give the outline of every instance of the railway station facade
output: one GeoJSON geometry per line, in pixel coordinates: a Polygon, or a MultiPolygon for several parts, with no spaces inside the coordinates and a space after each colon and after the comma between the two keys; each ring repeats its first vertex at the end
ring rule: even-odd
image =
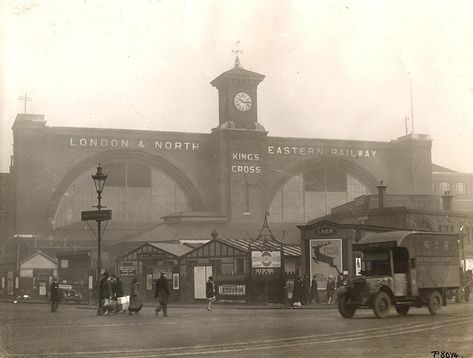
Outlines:
{"type": "MultiPolygon", "coordinates": [[[[330,213],[331,208],[349,202],[362,195],[376,194],[379,182],[383,181],[392,193],[406,195],[432,195],[431,139],[427,135],[411,134],[387,142],[336,139],[280,137],[270,136],[269,129],[262,126],[271,122],[270,118],[258,119],[258,86],[265,76],[245,69],[236,60],[235,67],[221,74],[210,83],[218,92],[219,119],[215,127],[204,133],[48,126],[44,115],[18,114],[13,126],[13,153],[8,184],[8,217],[3,219],[7,224],[2,237],[2,255],[5,265],[14,258],[21,258],[23,245],[28,242],[30,246],[23,254],[31,254],[32,248],[66,250],[92,249],[92,266],[96,239],[81,218],[81,211],[88,210],[96,203],[96,193],[91,177],[99,162],[108,176],[103,193],[103,204],[113,211],[112,219],[106,228],[104,246],[125,242],[145,242],[211,239],[210,233],[216,229],[224,239],[250,239],[255,237],[268,210],[270,214],[268,220],[277,240],[292,244],[300,242],[298,225],[330,213]]],[[[103,258],[113,264],[117,258],[103,258]]]]}

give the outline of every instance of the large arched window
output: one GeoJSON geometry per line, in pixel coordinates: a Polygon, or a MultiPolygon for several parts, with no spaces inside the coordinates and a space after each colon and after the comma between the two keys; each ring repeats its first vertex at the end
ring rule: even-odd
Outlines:
{"type": "Polygon", "coordinates": [[[269,209],[271,214],[269,220],[273,222],[280,222],[303,223],[315,218],[329,214],[331,208],[342,204],[348,202],[361,195],[368,194],[368,189],[356,179],[339,168],[327,166],[326,167],[309,169],[286,182],[276,194],[272,201],[269,209]]]}
{"type": "MultiPolygon", "coordinates": [[[[103,172],[108,175],[102,196],[102,204],[113,210],[112,220],[122,222],[140,222],[157,223],[161,221],[161,217],[174,212],[190,210],[188,201],[179,186],[168,176],[156,168],[151,168],[147,166],[131,162],[111,162],[102,164],[103,172]]],[[[81,211],[88,210],[93,210],[92,206],[97,204],[97,194],[91,176],[95,171],[82,173],[69,187],[61,199],[55,215],[54,228],[67,227],[80,221],[81,211]]]]}

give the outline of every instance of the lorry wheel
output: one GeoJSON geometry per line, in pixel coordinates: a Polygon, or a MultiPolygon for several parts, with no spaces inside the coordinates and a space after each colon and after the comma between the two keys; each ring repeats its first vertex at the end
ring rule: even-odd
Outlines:
{"type": "Polygon", "coordinates": [[[374,299],[373,310],[377,318],[386,318],[389,314],[389,313],[391,306],[391,300],[388,294],[384,292],[379,292],[375,297],[374,299]]]}
{"type": "Polygon", "coordinates": [[[356,309],[356,308],[352,306],[349,297],[345,294],[338,298],[338,310],[342,317],[347,318],[352,318],[355,313],[356,309]]]}
{"type": "Polygon", "coordinates": [[[427,305],[429,312],[433,315],[437,314],[440,310],[442,305],[442,298],[441,294],[437,291],[432,291],[429,296],[428,298],[427,305]]]}
{"type": "Polygon", "coordinates": [[[395,308],[398,314],[403,315],[407,315],[408,311],[409,311],[410,307],[405,305],[396,305],[395,308]]]}

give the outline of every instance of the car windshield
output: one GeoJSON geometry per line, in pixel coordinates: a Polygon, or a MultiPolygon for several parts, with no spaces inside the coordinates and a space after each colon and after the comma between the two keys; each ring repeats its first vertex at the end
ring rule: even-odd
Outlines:
{"type": "Polygon", "coordinates": [[[391,275],[391,271],[390,258],[389,251],[383,250],[378,250],[376,251],[368,251],[363,253],[362,266],[364,276],[370,276],[391,275]]]}

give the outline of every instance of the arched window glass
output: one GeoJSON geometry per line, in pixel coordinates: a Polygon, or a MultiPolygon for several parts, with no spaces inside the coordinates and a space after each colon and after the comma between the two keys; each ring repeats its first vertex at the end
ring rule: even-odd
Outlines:
{"type": "Polygon", "coordinates": [[[363,184],[353,177],[345,172],[337,168],[328,167],[326,168],[317,168],[308,170],[299,175],[295,176],[282,186],[273,199],[269,209],[270,213],[269,220],[273,222],[284,222],[303,223],[318,217],[330,214],[330,209],[337,206],[353,200],[359,196],[368,194],[368,190],[363,184]]]}
{"type": "MultiPolygon", "coordinates": [[[[115,162],[102,164],[103,172],[108,175],[102,195],[102,204],[113,211],[112,220],[123,222],[142,222],[157,223],[162,221],[161,217],[175,212],[191,210],[184,194],[177,184],[169,177],[157,169],[130,162],[115,162]]],[[[55,215],[54,228],[68,227],[80,222],[81,211],[88,210],[95,210],[91,207],[97,204],[97,194],[91,176],[92,172],[85,172],[77,178],[69,187],[61,199],[55,215]]]]}

